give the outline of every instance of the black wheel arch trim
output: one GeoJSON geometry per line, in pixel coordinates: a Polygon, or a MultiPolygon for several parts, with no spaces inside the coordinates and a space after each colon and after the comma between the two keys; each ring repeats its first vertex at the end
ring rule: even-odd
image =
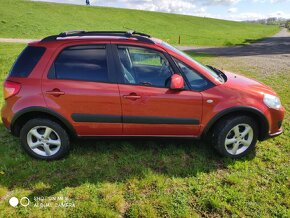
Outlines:
{"type": "Polygon", "coordinates": [[[258,109],[253,107],[239,106],[235,106],[237,107],[233,107],[225,109],[214,116],[207,124],[203,131],[203,136],[207,136],[206,135],[209,131],[216,123],[219,119],[230,114],[234,112],[244,112],[253,114],[257,116],[261,124],[260,126],[258,139],[262,141],[263,140],[267,139],[269,130],[269,124],[267,119],[263,113],[258,109]]]}
{"type": "Polygon", "coordinates": [[[61,121],[70,132],[71,133],[73,137],[77,137],[77,134],[74,128],[73,127],[65,117],[51,109],[39,106],[31,106],[33,107],[29,107],[22,109],[15,114],[12,119],[10,127],[10,130],[13,131],[14,126],[17,120],[22,116],[28,113],[33,112],[40,112],[45,113],[52,116],[61,121]]]}

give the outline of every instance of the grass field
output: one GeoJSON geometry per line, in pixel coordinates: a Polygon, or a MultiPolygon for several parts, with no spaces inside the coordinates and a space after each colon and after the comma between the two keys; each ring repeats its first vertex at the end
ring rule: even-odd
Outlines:
{"type": "Polygon", "coordinates": [[[55,34],[68,30],[78,29],[93,30],[124,30],[124,27],[148,33],[167,41],[173,44],[177,44],[179,34],[181,37],[181,44],[185,45],[230,45],[248,43],[248,42],[272,35],[280,29],[276,26],[269,26],[205,18],[161,13],[132,10],[97,7],[80,6],[60,4],[33,2],[20,0],[6,0],[0,2],[0,37],[25,38],[41,38],[48,35],[55,34]]]}
{"type": "MultiPolygon", "coordinates": [[[[289,217],[290,213],[289,174],[289,161],[290,145],[289,141],[290,127],[289,112],[284,123],[285,133],[279,137],[258,144],[256,152],[240,160],[233,160],[219,157],[210,146],[206,146],[201,141],[181,140],[98,140],[74,142],[70,156],[62,160],[51,162],[37,161],[27,156],[19,147],[19,140],[11,136],[0,122],[0,217],[121,217],[195,217],[199,216],[216,217],[289,217]],[[16,208],[9,206],[8,201],[12,196],[21,197],[26,196],[31,200],[31,204],[26,208],[20,206],[16,208]],[[58,208],[56,202],[63,202],[62,197],[76,207],[58,208]],[[43,203],[42,208],[33,205],[39,202],[43,203]],[[47,197],[37,201],[34,197],[47,197]]],[[[251,69],[236,65],[232,70],[239,72],[258,79],[271,86],[279,93],[288,112],[290,108],[290,99],[288,85],[289,73],[285,72],[267,77],[251,69]]],[[[1,81],[5,76],[13,61],[24,45],[20,44],[0,44],[0,61],[1,81]]],[[[206,63],[220,62],[219,58],[204,56],[196,57],[206,63]]]]}

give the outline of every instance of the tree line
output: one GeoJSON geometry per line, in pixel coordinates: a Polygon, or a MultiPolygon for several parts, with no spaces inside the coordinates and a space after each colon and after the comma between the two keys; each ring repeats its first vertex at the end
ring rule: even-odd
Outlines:
{"type": "Polygon", "coordinates": [[[270,18],[254,20],[248,20],[244,22],[252,23],[256,23],[268,25],[279,25],[277,26],[288,28],[290,31],[290,19],[281,18],[275,17],[270,17],[270,18]]]}

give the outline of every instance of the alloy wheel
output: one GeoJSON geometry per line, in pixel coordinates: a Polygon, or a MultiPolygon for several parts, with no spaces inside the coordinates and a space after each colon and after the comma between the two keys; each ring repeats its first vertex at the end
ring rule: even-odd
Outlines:
{"type": "Polygon", "coordinates": [[[27,135],[27,141],[28,145],[32,151],[39,155],[44,156],[51,156],[57,153],[59,150],[61,146],[61,140],[58,134],[51,128],[47,126],[36,126],[29,131],[27,135]]]}
{"type": "Polygon", "coordinates": [[[228,132],[228,133],[225,140],[225,148],[228,153],[234,155],[238,155],[242,153],[246,150],[248,149],[251,144],[252,143],[254,134],[253,129],[250,125],[246,124],[239,124],[235,126],[228,132]]]}

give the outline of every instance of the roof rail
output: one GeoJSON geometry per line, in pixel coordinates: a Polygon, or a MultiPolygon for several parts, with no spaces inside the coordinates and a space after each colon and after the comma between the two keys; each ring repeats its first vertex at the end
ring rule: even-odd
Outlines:
{"type": "Polygon", "coordinates": [[[146,42],[152,44],[154,44],[154,41],[150,39],[151,36],[147,34],[134,31],[135,30],[123,31],[93,31],[75,30],[71,30],[73,31],[69,31],[63,32],[57,35],[53,35],[46,37],[41,40],[43,42],[54,41],[58,39],[56,38],[62,38],[76,36],[117,36],[130,38],[134,38],[138,40],[139,41],[146,42]]]}

